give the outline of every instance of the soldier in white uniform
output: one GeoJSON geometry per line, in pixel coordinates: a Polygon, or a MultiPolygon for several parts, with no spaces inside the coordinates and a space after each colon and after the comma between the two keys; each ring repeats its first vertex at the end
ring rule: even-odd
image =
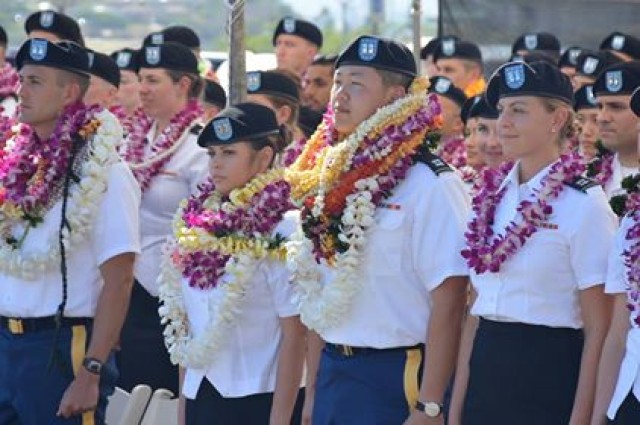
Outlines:
{"type": "Polygon", "coordinates": [[[591,180],[581,177],[584,167],[578,155],[561,155],[563,145],[573,123],[573,91],[569,79],[554,66],[544,62],[528,64],[514,62],[503,65],[492,77],[486,95],[489,104],[496,105],[499,113],[497,124],[499,137],[506,154],[517,161],[506,176],[490,181],[474,196],[472,217],[466,234],[467,246],[462,253],[472,270],[471,310],[464,330],[453,393],[450,424],[522,425],[588,423],[591,416],[597,366],[609,319],[610,301],[604,293],[606,258],[617,223],[601,188],[591,180]]]}
{"type": "Polygon", "coordinates": [[[146,114],[131,120],[131,128],[124,145],[123,154],[143,189],[140,214],[142,253],[136,264],[134,285],[130,310],[123,329],[119,362],[121,373],[120,385],[129,390],[139,383],[146,383],[155,388],[167,388],[177,394],[178,388],[178,370],[170,363],[164,345],[158,314],[158,277],[162,245],[171,231],[171,220],[180,201],[195,191],[207,173],[207,159],[196,143],[201,126],[198,122],[203,112],[198,102],[203,83],[198,75],[196,58],[188,48],[178,43],[165,43],[160,45],[144,47],[140,56],[140,71],[142,108],[146,114]]]}
{"type": "Polygon", "coordinates": [[[103,424],[107,398],[113,391],[117,374],[111,352],[115,347],[129,301],[135,255],[140,251],[138,220],[140,191],[129,169],[119,158],[115,148],[122,138],[122,129],[114,116],[102,108],[85,106],[81,100],[89,84],[87,51],[70,42],[51,43],[43,39],[30,39],[21,46],[16,59],[21,79],[19,120],[30,127],[20,127],[10,141],[0,163],[0,185],[3,195],[0,205],[2,233],[0,246],[0,424],[103,424]]]}
{"type": "Polygon", "coordinates": [[[301,320],[318,334],[311,336],[305,414],[313,413],[313,425],[438,424],[443,424],[442,402],[454,365],[466,297],[467,269],[459,254],[468,208],[467,195],[460,179],[445,162],[425,149],[425,137],[435,130],[438,108],[426,93],[427,79],[416,75],[416,66],[411,52],[397,41],[364,35],[350,44],[337,60],[331,103],[334,114],[325,118],[320,130],[308,141],[300,157],[288,171],[295,200],[302,205],[302,227],[288,247],[293,280],[299,292],[301,320]]]}
{"type": "MultiPolygon", "coordinates": [[[[636,173],[632,176],[626,191],[626,213],[616,236],[614,247],[610,253],[606,285],[606,292],[615,296],[613,318],[604,347],[599,369],[597,391],[591,425],[603,425],[608,417],[614,425],[630,425],[640,423],[640,306],[638,302],[638,292],[640,288],[640,275],[638,271],[640,248],[640,173],[636,167],[636,173]]],[[[640,89],[636,89],[631,98],[631,108],[640,118],[640,89]]],[[[638,128],[638,149],[640,153],[640,128],[638,128]]]]}

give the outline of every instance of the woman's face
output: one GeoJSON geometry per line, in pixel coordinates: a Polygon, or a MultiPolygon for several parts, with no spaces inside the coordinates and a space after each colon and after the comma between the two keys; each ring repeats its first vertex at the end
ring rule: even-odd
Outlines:
{"type": "Polygon", "coordinates": [[[467,164],[472,167],[478,169],[484,165],[484,161],[481,155],[479,150],[478,139],[478,122],[479,118],[470,118],[467,122],[466,128],[467,132],[467,135],[464,142],[465,147],[467,156],[467,164]]]}
{"type": "Polygon", "coordinates": [[[553,122],[557,119],[555,113],[548,111],[540,98],[531,96],[513,96],[499,99],[497,107],[500,116],[497,120],[497,134],[505,155],[513,159],[519,159],[533,155],[546,147],[552,138],[557,138],[561,123],[553,122]]]}
{"type": "Polygon", "coordinates": [[[224,195],[228,195],[233,190],[244,186],[257,174],[265,172],[270,165],[273,154],[272,148],[268,146],[256,151],[248,141],[239,141],[234,143],[223,145],[212,146],[208,148],[209,162],[209,172],[218,192],[224,195]]]}
{"type": "Polygon", "coordinates": [[[499,168],[501,164],[507,160],[505,156],[497,135],[497,119],[479,118],[478,120],[477,131],[478,149],[483,160],[486,166],[493,169],[499,168]]]}
{"type": "Polygon", "coordinates": [[[183,107],[187,100],[184,86],[180,81],[174,82],[165,69],[157,68],[141,68],[139,72],[140,80],[140,88],[139,92],[142,107],[147,114],[153,118],[169,119],[183,107]]]}
{"type": "Polygon", "coordinates": [[[580,151],[584,158],[588,160],[594,158],[597,153],[597,149],[596,145],[599,138],[599,131],[597,121],[598,110],[594,108],[592,109],[582,109],[577,112],[576,116],[579,126],[578,138],[580,151]]]}

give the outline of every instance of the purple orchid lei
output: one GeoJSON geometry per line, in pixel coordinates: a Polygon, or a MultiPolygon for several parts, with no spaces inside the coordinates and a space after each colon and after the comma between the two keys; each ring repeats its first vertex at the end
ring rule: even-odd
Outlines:
{"type": "Polygon", "coordinates": [[[17,72],[9,63],[5,63],[3,67],[0,70],[0,96],[4,97],[16,94],[20,85],[19,76],[17,72]]]}
{"type": "Polygon", "coordinates": [[[467,164],[466,152],[464,144],[464,137],[457,137],[444,138],[440,143],[437,153],[445,162],[459,169],[463,167],[467,164]]]}
{"type": "Polygon", "coordinates": [[[10,150],[5,152],[0,162],[0,186],[2,190],[1,202],[9,202],[17,205],[25,216],[35,219],[40,216],[51,202],[58,186],[63,180],[67,172],[74,137],[85,124],[92,120],[100,109],[98,106],[87,106],[81,103],[76,103],[66,107],[57,122],[53,132],[46,140],[42,140],[26,125],[18,126],[17,133],[14,137],[10,150]]]}
{"type": "MultiPolygon", "coordinates": [[[[218,238],[231,236],[245,239],[249,239],[258,237],[268,239],[287,211],[296,209],[290,200],[290,186],[284,179],[278,178],[265,185],[263,189],[253,195],[246,206],[236,205],[229,199],[223,199],[218,202],[211,202],[215,197],[215,186],[210,178],[200,185],[199,193],[190,197],[187,202],[182,214],[182,220],[187,228],[199,228],[218,238]]],[[[179,261],[183,269],[183,275],[188,281],[191,287],[202,289],[207,289],[216,287],[225,271],[225,267],[231,256],[216,250],[204,250],[185,253],[179,261]]],[[[279,245],[281,241],[276,237],[273,242],[279,245]]]]}
{"type": "Polygon", "coordinates": [[[627,285],[627,306],[631,313],[631,318],[636,327],[640,327],[640,193],[637,192],[629,194],[626,203],[626,208],[628,212],[628,216],[633,222],[625,236],[626,240],[632,241],[630,247],[623,252],[624,263],[626,267],[627,285]]]}
{"type": "Polygon", "coordinates": [[[295,140],[288,146],[284,150],[282,156],[282,164],[284,167],[288,167],[293,164],[300,155],[304,149],[307,139],[302,137],[296,140],[295,140]]]}
{"type": "Polygon", "coordinates": [[[201,108],[197,100],[190,100],[184,109],[173,117],[166,128],[162,132],[152,143],[148,155],[145,150],[147,143],[146,135],[150,129],[153,121],[149,119],[144,119],[143,114],[137,113],[135,117],[143,118],[139,121],[134,119],[124,127],[128,137],[122,153],[124,158],[131,166],[133,173],[143,192],[148,189],[152,180],[173,156],[164,154],[175,148],[183,133],[197,119],[201,116],[201,108]]]}
{"type": "Polygon", "coordinates": [[[503,235],[495,235],[492,228],[497,207],[506,192],[506,187],[500,188],[505,177],[504,169],[495,173],[483,173],[481,187],[475,195],[472,202],[474,215],[468,226],[468,230],[465,234],[467,246],[461,253],[468,265],[478,274],[488,272],[495,273],[499,271],[503,263],[520,249],[537,230],[536,224],[546,220],[553,211],[550,201],[556,199],[564,188],[565,183],[581,175],[584,171],[584,166],[579,156],[573,152],[560,157],[552,166],[547,175],[542,179],[540,188],[536,190],[538,198],[533,201],[525,200],[520,203],[517,209],[523,219],[520,223],[512,222],[506,227],[503,235]]]}

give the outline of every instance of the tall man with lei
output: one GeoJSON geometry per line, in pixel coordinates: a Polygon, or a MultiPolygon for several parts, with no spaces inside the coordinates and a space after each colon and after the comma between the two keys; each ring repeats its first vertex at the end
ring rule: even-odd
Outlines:
{"type": "Polygon", "coordinates": [[[170,362],[165,347],[158,315],[158,279],[163,243],[170,234],[172,218],[181,200],[192,194],[207,175],[207,159],[196,143],[201,126],[199,121],[202,111],[198,100],[203,84],[198,74],[198,62],[192,51],[182,44],[170,42],[144,47],[139,57],[140,94],[143,108],[129,121],[131,125],[121,151],[143,190],[140,211],[142,252],[137,261],[130,308],[122,331],[121,348],[118,358],[121,375],[118,385],[128,390],[141,383],[149,384],[153,388],[166,388],[178,393],[178,370],[170,362]]]}
{"type": "Polygon", "coordinates": [[[295,230],[296,216],[290,197],[290,188],[280,167],[274,168],[277,153],[284,145],[284,133],[270,108],[252,103],[241,103],[225,109],[206,125],[198,140],[200,146],[207,148],[210,159],[210,178],[200,187],[200,191],[183,202],[174,219],[174,235],[166,247],[160,280],[161,311],[167,345],[172,361],[185,369],[182,394],[186,400],[186,424],[191,425],[285,425],[300,423],[302,400],[300,388],[304,358],[306,330],[300,322],[285,261],[285,239],[295,230]]]}
{"type": "Polygon", "coordinates": [[[116,372],[111,352],[116,344],[129,301],[135,255],[139,252],[138,215],[140,191],[129,169],[120,159],[115,149],[122,137],[122,129],[114,116],[102,108],[85,106],[81,101],[89,83],[87,51],[72,42],[53,43],[43,39],[30,39],[21,46],[16,59],[22,84],[19,93],[21,123],[3,151],[0,160],[0,293],[0,423],[45,424],[103,424],[107,397],[113,392],[116,372]]]}
{"type": "Polygon", "coordinates": [[[350,44],[337,59],[330,108],[319,128],[288,172],[293,198],[302,207],[300,228],[288,246],[288,257],[298,295],[301,320],[315,332],[310,337],[305,415],[313,417],[313,425],[338,424],[443,424],[442,401],[454,366],[466,297],[467,269],[457,250],[463,246],[463,231],[469,205],[461,179],[440,159],[425,149],[425,138],[436,129],[440,111],[434,95],[426,95],[428,80],[416,76],[416,67],[411,51],[396,41],[364,35],[350,44]]]}
{"type": "MultiPolygon", "coordinates": [[[[623,180],[625,211],[609,259],[606,287],[606,292],[615,296],[613,317],[604,347],[599,369],[597,391],[591,425],[602,425],[609,423],[616,425],[630,425],[640,423],[640,329],[640,173],[636,165],[636,173],[623,180]]],[[[640,88],[635,90],[630,99],[630,106],[635,115],[640,117],[640,88]]],[[[640,126],[638,130],[637,148],[640,154],[640,126]]]]}

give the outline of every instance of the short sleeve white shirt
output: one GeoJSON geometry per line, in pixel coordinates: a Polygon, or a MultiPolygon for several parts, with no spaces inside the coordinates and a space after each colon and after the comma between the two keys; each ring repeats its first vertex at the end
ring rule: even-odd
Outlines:
{"type": "MultiPolygon", "coordinates": [[[[578,291],[604,282],[606,277],[607,258],[617,226],[617,219],[609,207],[606,197],[600,187],[593,187],[584,192],[565,185],[557,198],[548,203],[554,210],[545,223],[540,224],[535,232],[520,249],[503,263],[499,272],[478,274],[471,272],[471,281],[478,295],[470,313],[492,320],[581,329],[582,322],[578,291]]],[[[517,211],[518,204],[525,199],[535,200],[534,190],[540,188],[542,179],[548,174],[551,166],[542,170],[527,183],[520,184],[518,178],[518,163],[502,182],[507,191],[496,209],[493,230],[496,235],[504,235],[504,230],[512,221],[520,222],[521,216],[517,211]]]]}
{"type": "MultiPolygon", "coordinates": [[[[207,379],[224,397],[241,397],[254,394],[273,392],[275,387],[279,349],[282,338],[282,332],[279,319],[298,315],[297,308],[293,300],[293,290],[288,270],[284,262],[263,259],[260,263],[256,271],[250,280],[241,305],[237,321],[230,330],[224,345],[217,350],[208,369],[187,369],[182,390],[186,398],[195,398],[203,379],[207,379]]],[[[208,306],[221,296],[221,291],[214,289],[203,290],[191,287],[184,278],[182,287],[190,330],[196,338],[202,334],[210,320],[208,306]]],[[[273,232],[286,237],[292,234],[296,226],[297,212],[289,212],[273,232]]]]}
{"type": "MultiPolygon", "coordinates": [[[[469,200],[464,185],[456,172],[447,172],[437,175],[424,164],[418,163],[409,170],[405,179],[394,189],[392,194],[375,213],[375,223],[369,231],[358,274],[361,289],[355,296],[349,312],[342,320],[340,324],[321,333],[324,340],[331,343],[378,348],[410,346],[425,342],[432,303],[430,292],[438,287],[447,277],[468,275],[468,269],[459,252],[465,244],[463,235],[469,211],[469,200]]],[[[323,284],[330,284],[334,274],[331,268],[322,266],[323,284]]]]}
{"type": "MultiPolygon", "coordinates": [[[[631,390],[635,397],[640,401],[640,328],[629,321],[631,325],[627,337],[625,354],[620,367],[617,384],[608,409],[607,414],[610,419],[614,418],[616,413],[631,390]]],[[[606,292],[612,294],[626,293],[627,282],[626,269],[624,262],[623,252],[630,247],[631,243],[625,237],[634,222],[628,216],[623,219],[619,230],[616,235],[614,246],[609,257],[609,265],[606,284],[606,292]]]]}
{"type": "MultiPolygon", "coordinates": [[[[135,268],[135,277],[151,295],[158,297],[158,290],[157,279],[160,272],[160,265],[162,258],[162,248],[163,244],[172,231],[172,220],[181,200],[188,197],[192,193],[196,191],[198,184],[202,183],[208,174],[208,157],[205,150],[197,145],[197,134],[193,133],[188,128],[183,134],[180,141],[181,145],[166,164],[159,174],[152,179],[149,186],[142,196],[140,212],[140,223],[142,251],[135,268]]],[[[152,141],[155,134],[155,122],[147,137],[152,141]]]]}
{"type": "MultiPolygon", "coordinates": [[[[140,189],[128,167],[121,161],[110,167],[106,191],[97,212],[93,227],[84,240],[74,245],[72,250],[67,252],[68,286],[68,299],[65,310],[65,317],[93,317],[103,283],[99,268],[106,261],[122,253],[140,253],[138,212],[140,200],[140,189]]],[[[62,279],[59,267],[53,267],[42,275],[28,281],[6,274],[0,274],[0,316],[24,318],[42,317],[54,315],[62,299],[62,279]]],[[[60,225],[62,205],[61,199],[44,217],[44,221],[30,231],[21,248],[24,252],[41,252],[46,248],[52,234],[57,234],[60,225]]]]}
{"type": "Polygon", "coordinates": [[[604,189],[606,194],[609,199],[624,192],[624,189],[622,189],[622,180],[625,178],[638,172],[638,167],[629,167],[623,166],[620,162],[618,154],[615,154],[612,163],[612,173],[611,177],[608,182],[605,183],[604,189]]]}

